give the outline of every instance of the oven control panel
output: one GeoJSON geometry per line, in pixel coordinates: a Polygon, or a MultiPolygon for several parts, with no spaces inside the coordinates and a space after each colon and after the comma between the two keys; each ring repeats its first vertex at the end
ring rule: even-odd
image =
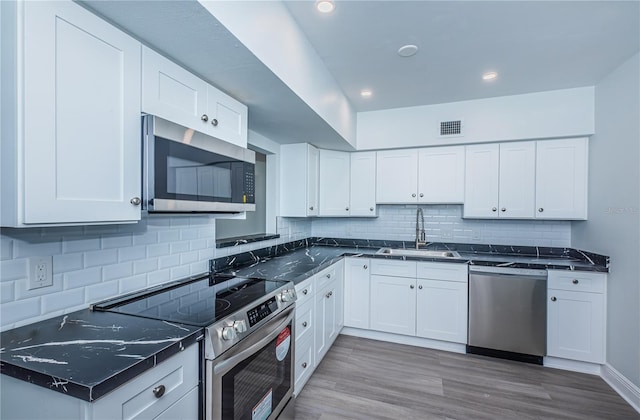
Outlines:
{"type": "Polygon", "coordinates": [[[249,321],[250,327],[252,327],[278,309],[277,301],[275,296],[274,296],[248,311],[247,312],[247,316],[249,321]]]}

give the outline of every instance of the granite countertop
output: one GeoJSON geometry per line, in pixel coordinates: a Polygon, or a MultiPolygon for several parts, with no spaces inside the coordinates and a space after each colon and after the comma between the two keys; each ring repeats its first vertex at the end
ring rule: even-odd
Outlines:
{"type": "Polygon", "coordinates": [[[107,312],[95,312],[87,309],[6,331],[0,335],[0,373],[91,402],[97,399],[196,342],[203,334],[202,328],[107,312]]]}
{"type": "Polygon", "coordinates": [[[432,262],[443,262],[484,266],[495,266],[519,268],[608,272],[609,257],[569,248],[441,243],[429,243],[420,249],[433,250],[449,250],[459,252],[460,258],[416,257],[375,254],[381,247],[404,248],[409,249],[414,248],[413,242],[360,240],[325,238],[310,238],[302,240],[211,260],[211,271],[249,277],[300,282],[322,270],[342,258],[347,256],[432,262]]]}

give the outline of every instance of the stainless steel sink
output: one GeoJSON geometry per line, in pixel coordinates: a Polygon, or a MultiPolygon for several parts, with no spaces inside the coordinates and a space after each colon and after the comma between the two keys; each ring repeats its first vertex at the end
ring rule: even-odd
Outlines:
{"type": "Polygon", "coordinates": [[[451,251],[442,251],[430,250],[389,248],[381,248],[376,254],[388,255],[403,256],[420,257],[443,258],[460,258],[459,252],[451,251]]]}

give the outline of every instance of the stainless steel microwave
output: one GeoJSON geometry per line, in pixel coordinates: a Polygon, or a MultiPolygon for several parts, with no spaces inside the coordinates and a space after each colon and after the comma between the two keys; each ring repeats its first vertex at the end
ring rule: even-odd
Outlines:
{"type": "Polygon", "coordinates": [[[143,210],[153,213],[219,213],[255,211],[255,152],[187,128],[155,116],[146,115],[142,117],[143,135],[143,210]]]}

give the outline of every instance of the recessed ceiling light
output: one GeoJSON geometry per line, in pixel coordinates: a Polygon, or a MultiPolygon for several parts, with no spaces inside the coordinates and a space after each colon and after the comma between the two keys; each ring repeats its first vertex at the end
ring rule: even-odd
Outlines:
{"type": "Polygon", "coordinates": [[[319,0],[317,1],[316,2],[316,7],[319,12],[324,13],[328,13],[332,12],[335,8],[335,4],[334,4],[333,0],[319,0]]]}
{"type": "Polygon", "coordinates": [[[401,47],[397,51],[400,56],[404,57],[408,57],[412,56],[416,54],[418,50],[417,46],[412,44],[408,44],[401,47]]]}
{"type": "Polygon", "coordinates": [[[482,79],[486,81],[496,80],[494,79],[496,79],[498,75],[497,72],[487,72],[482,75],[482,79]]]}
{"type": "Polygon", "coordinates": [[[363,98],[368,98],[372,96],[372,91],[369,89],[362,89],[360,93],[363,98]]]}

